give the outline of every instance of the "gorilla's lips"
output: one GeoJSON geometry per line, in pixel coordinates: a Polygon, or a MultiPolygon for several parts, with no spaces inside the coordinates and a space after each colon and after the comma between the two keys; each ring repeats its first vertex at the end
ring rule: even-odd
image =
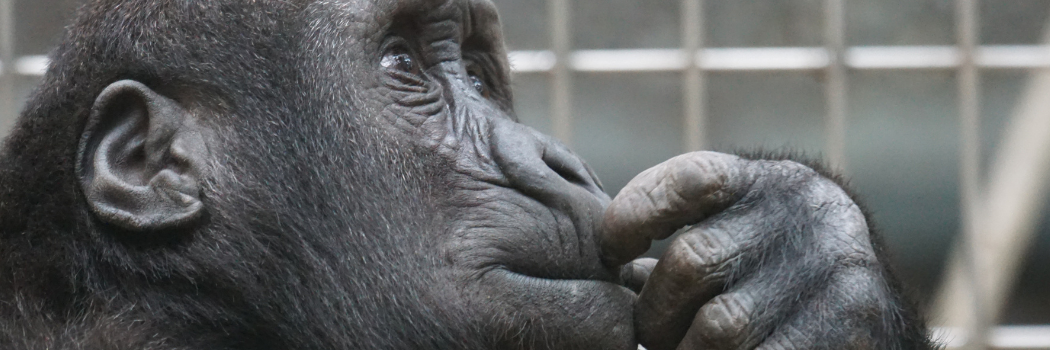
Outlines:
{"type": "Polygon", "coordinates": [[[569,211],[553,208],[535,198],[512,189],[497,187],[491,187],[472,197],[484,202],[464,208],[466,212],[459,215],[462,225],[455,229],[457,238],[452,246],[457,261],[464,265],[483,270],[497,269],[526,277],[551,280],[592,280],[614,283],[618,281],[616,272],[602,264],[595,236],[604,203],[594,196],[575,198],[561,198],[562,202],[570,206],[569,211]]]}
{"type": "MultiPolygon", "coordinates": [[[[494,252],[494,256],[482,257],[493,263],[482,270],[467,288],[472,294],[481,296],[471,308],[476,316],[475,321],[485,325],[483,329],[494,334],[505,332],[509,329],[520,330],[499,339],[498,349],[635,349],[636,345],[633,329],[633,304],[637,296],[628,289],[615,283],[616,274],[602,265],[590,232],[569,227],[568,230],[548,230],[536,231],[515,229],[498,231],[506,239],[484,240],[490,245],[487,249],[476,245],[474,252],[494,252]]],[[[571,221],[564,217],[553,221],[539,220],[526,225],[530,228],[571,225],[571,221]]],[[[556,217],[560,215],[552,211],[547,214],[556,217]]]]}

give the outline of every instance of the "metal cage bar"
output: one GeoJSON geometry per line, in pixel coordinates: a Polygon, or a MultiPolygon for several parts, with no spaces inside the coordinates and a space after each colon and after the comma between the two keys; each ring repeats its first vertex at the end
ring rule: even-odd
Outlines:
{"type": "Polygon", "coordinates": [[[841,170],[846,169],[846,128],[847,90],[845,58],[845,0],[825,0],[825,42],[828,60],[825,72],[827,76],[825,87],[826,110],[825,131],[825,150],[828,162],[831,166],[841,170]]]}
{"type": "Polygon", "coordinates": [[[679,52],[684,58],[685,68],[683,78],[684,150],[688,152],[702,150],[706,144],[705,129],[706,131],[705,94],[705,74],[701,67],[703,65],[702,56],[698,54],[704,45],[703,0],[682,0],[681,8],[682,18],[682,39],[684,52],[679,52]]]}
{"type": "Polygon", "coordinates": [[[978,12],[976,0],[956,0],[956,31],[960,61],[957,74],[960,135],[960,202],[963,246],[967,251],[963,260],[970,290],[973,316],[971,323],[965,326],[969,337],[965,348],[973,350],[987,349],[987,333],[990,321],[986,312],[983,295],[982,278],[978,268],[981,264],[976,260],[981,258],[979,243],[979,236],[982,232],[980,222],[980,146],[979,121],[980,117],[979,74],[975,54],[978,43],[978,12]]]}
{"type": "Polygon", "coordinates": [[[554,60],[551,71],[550,89],[552,129],[555,136],[563,142],[571,146],[573,133],[572,100],[572,69],[570,65],[570,58],[572,53],[571,26],[571,16],[569,0],[548,0],[549,18],[551,22],[551,41],[554,60]]]}
{"type": "Polygon", "coordinates": [[[12,123],[16,112],[15,103],[14,80],[18,73],[11,64],[15,61],[15,38],[14,7],[13,0],[0,0],[0,105],[3,110],[0,110],[0,130],[6,129],[6,125],[12,123]]]}

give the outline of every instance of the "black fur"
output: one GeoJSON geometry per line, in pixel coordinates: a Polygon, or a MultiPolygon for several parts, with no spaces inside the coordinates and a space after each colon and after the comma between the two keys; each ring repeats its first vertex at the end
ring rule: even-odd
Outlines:
{"type": "MultiPolygon", "coordinates": [[[[319,255],[336,254],[337,237],[281,236],[283,230],[330,232],[332,228],[288,228],[280,220],[330,210],[332,215],[357,216],[363,228],[403,223],[382,222],[383,213],[410,211],[419,198],[401,198],[411,186],[389,178],[389,166],[424,167],[423,162],[387,149],[380,153],[352,149],[360,174],[374,186],[353,191],[362,197],[388,197],[388,202],[360,202],[361,208],[312,208],[309,213],[286,210],[286,206],[305,208],[316,203],[275,203],[296,200],[269,193],[242,193],[241,197],[205,198],[214,208],[203,228],[215,234],[157,233],[160,238],[121,232],[91,219],[73,171],[78,141],[94,97],[108,84],[121,79],[136,79],[179,100],[205,106],[216,115],[209,122],[219,129],[250,127],[241,137],[294,136],[312,132],[287,117],[306,112],[299,104],[303,75],[297,70],[302,38],[295,35],[306,25],[305,5],[282,1],[258,2],[230,1],[191,2],[142,0],[90,2],[82,8],[64,43],[52,55],[53,63],[6,143],[0,166],[0,268],[4,277],[0,279],[0,347],[7,349],[135,349],[230,348],[273,349],[370,348],[472,348],[478,335],[447,326],[458,318],[454,315],[440,315],[402,292],[361,294],[361,290],[405,290],[404,286],[381,276],[413,276],[409,273],[383,272],[396,267],[379,265],[372,272],[327,264],[319,255]],[[230,236],[218,223],[266,233],[256,237],[230,236]],[[336,269],[342,281],[311,280],[317,270],[336,269]],[[267,130],[267,122],[283,131],[267,130]],[[360,288],[347,291],[343,284],[360,288]]],[[[240,154],[241,159],[218,159],[219,166],[245,183],[275,182],[308,185],[303,178],[322,174],[297,173],[286,159],[306,150],[261,149],[259,154],[240,154]]],[[[399,242],[377,243],[391,251],[360,249],[354,259],[374,261],[406,254],[399,242]]],[[[214,181],[205,194],[224,192],[214,181]]],[[[317,188],[288,189],[305,195],[317,188]]],[[[427,281],[400,281],[420,285],[427,281]]]]}
{"type": "MultiPolygon", "coordinates": [[[[876,256],[882,264],[870,267],[880,272],[885,282],[885,290],[878,293],[880,303],[889,307],[879,313],[867,315],[875,320],[877,327],[870,329],[870,338],[877,342],[870,347],[876,349],[934,349],[941,348],[930,341],[925,319],[917,313],[918,305],[896,276],[893,270],[891,253],[885,249],[885,244],[876,223],[871,218],[870,211],[859,194],[853,191],[848,179],[833,170],[824,162],[797,151],[787,150],[772,151],[766,150],[738,150],[733,152],[742,158],[754,160],[783,160],[797,162],[815,171],[821,176],[831,180],[840,186],[860,208],[866,218],[869,233],[876,256]]],[[[826,280],[837,271],[838,266],[821,261],[818,258],[802,270],[810,276],[797,277],[803,279],[826,280]]],[[[810,298],[809,292],[814,290],[810,287],[805,289],[786,292],[779,295],[784,301],[793,302],[810,298]]],[[[772,240],[760,250],[769,251],[781,250],[788,241],[780,240],[772,240]]],[[[766,320],[771,324],[779,324],[785,320],[780,317],[773,317],[766,320]]],[[[803,284],[789,283],[786,275],[783,285],[805,285],[803,284]]],[[[755,253],[756,256],[770,255],[768,253],[755,253]]],[[[803,221],[796,225],[806,225],[803,221]]]]}

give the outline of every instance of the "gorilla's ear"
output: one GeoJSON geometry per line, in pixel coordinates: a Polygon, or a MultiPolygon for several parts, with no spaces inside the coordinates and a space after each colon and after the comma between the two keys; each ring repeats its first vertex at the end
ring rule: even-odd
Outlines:
{"type": "Polygon", "coordinates": [[[200,196],[200,177],[208,156],[200,128],[192,116],[175,101],[156,92],[139,82],[124,80],[109,85],[96,99],[78,150],[77,171],[81,186],[91,210],[101,220],[130,231],[145,231],[169,229],[193,223],[204,211],[200,196]]]}

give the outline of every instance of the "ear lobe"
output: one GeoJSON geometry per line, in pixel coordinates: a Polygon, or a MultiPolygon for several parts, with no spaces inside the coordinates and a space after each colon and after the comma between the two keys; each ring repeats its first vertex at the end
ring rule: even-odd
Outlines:
{"type": "Polygon", "coordinates": [[[90,208],[100,220],[130,231],[148,231],[168,229],[190,224],[201,216],[204,210],[200,198],[199,180],[207,154],[199,126],[177,102],[159,94],[139,82],[124,80],[109,85],[97,98],[78,150],[77,173],[90,208]]]}

